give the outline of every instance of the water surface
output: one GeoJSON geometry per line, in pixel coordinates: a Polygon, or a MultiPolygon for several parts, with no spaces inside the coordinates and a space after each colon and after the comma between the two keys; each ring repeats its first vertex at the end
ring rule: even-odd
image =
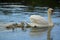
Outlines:
{"type": "MultiPolygon", "coordinates": [[[[1,6],[0,4],[0,40],[47,40],[47,30],[43,31],[39,30],[41,31],[35,32],[31,32],[30,29],[26,29],[26,31],[22,31],[21,29],[16,29],[15,32],[12,32],[12,30],[4,30],[5,24],[12,23],[10,22],[19,23],[22,21],[26,21],[25,22],[29,23],[30,21],[29,17],[32,15],[40,15],[46,19],[46,21],[48,16],[47,15],[47,8],[49,7],[34,7],[36,8],[32,11],[31,12],[28,8],[28,6],[20,5],[5,5],[1,6]]],[[[60,16],[60,12],[59,11],[60,9],[55,8],[54,15],[52,15],[52,20],[54,24],[54,26],[51,33],[51,38],[52,36],[53,40],[60,40],[59,36],[60,38],[60,30],[59,32],[60,26],[60,17],[57,16],[60,16]]]]}

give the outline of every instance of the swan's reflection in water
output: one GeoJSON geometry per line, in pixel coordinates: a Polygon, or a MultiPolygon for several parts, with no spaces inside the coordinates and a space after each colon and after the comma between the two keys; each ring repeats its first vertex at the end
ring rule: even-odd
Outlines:
{"type": "Polygon", "coordinates": [[[42,40],[47,38],[47,31],[48,29],[46,28],[46,29],[32,29],[29,34],[30,34],[30,37],[33,38],[33,40],[42,40]],[[34,39],[35,38],[35,39],[34,39]]]}

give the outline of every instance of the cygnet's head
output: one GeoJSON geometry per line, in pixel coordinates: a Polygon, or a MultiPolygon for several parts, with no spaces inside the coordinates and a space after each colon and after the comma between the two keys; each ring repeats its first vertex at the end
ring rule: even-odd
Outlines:
{"type": "Polygon", "coordinates": [[[53,14],[53,10],[54,9],[50,8],[48,9],[48,13],[53,14]]]}

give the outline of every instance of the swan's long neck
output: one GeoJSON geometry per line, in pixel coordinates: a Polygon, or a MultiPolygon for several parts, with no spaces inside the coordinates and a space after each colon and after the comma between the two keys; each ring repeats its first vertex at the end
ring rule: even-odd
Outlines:
{"type": "Polygon", "coordinates": [[[51,17],[51,13],[48,12],[48,22],[51,27],[53,25],[51,17]]]}

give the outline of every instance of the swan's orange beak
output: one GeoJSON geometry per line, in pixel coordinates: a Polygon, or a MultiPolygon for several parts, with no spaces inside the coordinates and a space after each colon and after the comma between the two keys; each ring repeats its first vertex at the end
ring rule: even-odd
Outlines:
{"type": "Polygon", "coordinates": [[[51,10],[51,15],[53,15],[54,10],[51,10]]]}

